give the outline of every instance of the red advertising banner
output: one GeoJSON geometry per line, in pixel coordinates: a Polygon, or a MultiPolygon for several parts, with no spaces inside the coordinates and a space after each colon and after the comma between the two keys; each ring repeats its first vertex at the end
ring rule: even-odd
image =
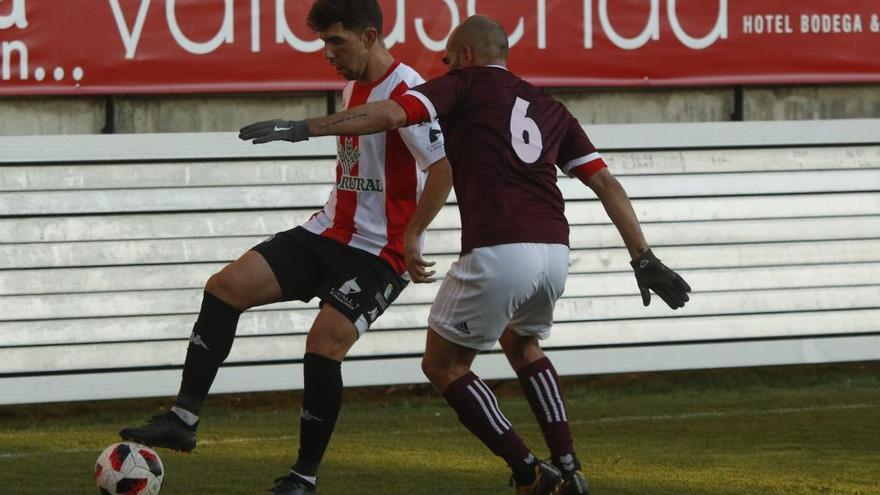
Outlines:
{"type": "MultiPolygon", "coordinates": [[[[497,18],[509,32],[511,48],[511,70],[540,86],[645,86],[880,82],[880,0],[581,0],[380,0],[385,16],[384,34],[393,54],[428,77],[441,74],[444,43],[453,26],[476,12],[497,18]]],[[[312,0],[0,0],[0,95],[249,92],[339,89],[343,84],[322,55],[322,43],[304,24],[312,0]]]]}

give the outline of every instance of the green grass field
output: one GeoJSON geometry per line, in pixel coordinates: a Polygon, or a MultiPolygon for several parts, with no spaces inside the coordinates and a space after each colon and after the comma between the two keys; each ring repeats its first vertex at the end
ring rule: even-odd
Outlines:
{"type": "MultiPolygon", "coordinates": [[[[765,494],[880,494],[880,363],[620,375],[563,380],[576,446],[596,494],[678,495],[765,494]]],[[[355,494],[512,494],[505,466],[465,431],[443,400],[428,387],[347,390],[339,424],[321,470],[319,488],[322,495],[355,494]]],[[[31,406],[0,406],[0,495],[95,494],[91,474],[94,461],[101,449],[116,440],[115,432],[123,425],[141,421],[168,406],[170,399],[137,400],[31,406]]],[[[162,494],[263,494],[274,478],[287,472],[296,451],[298,392],[213,397],[204,411],[198,449],[191,456],[160,450],[167,472],[162,494]]],[[[507,416],[538,455],[547,455],[539,431],[515,382],[492,382],[507,416]]]]}

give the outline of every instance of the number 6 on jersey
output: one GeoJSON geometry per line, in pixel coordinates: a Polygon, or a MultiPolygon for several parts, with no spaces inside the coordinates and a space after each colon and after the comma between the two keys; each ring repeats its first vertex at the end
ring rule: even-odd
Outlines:
{"type": "Polygon", "coordinates": [[[527,116],[527,110],[531,103],[517,96],[511,115],[510,128],[511,133],[512,145],[518,157],[524,162],[528,164],[535,163],[539,158],[543,149],[542,136],[540,130],[535,121],[527,116]]]}

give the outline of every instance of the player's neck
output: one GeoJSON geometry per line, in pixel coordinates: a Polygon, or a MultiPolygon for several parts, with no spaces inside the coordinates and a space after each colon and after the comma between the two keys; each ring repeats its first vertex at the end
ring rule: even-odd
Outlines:
{"type": "Polygon", "coordinates": [[[507,69],[507,62],[503,59],[489,59],[480,65],[485,66],[490,66],[501,67],[507,69]]]}
{"type": "Polygon", "coordinates": [[[374,51],[371,55],[368,63],[367,68],[362,77],[356,81],[367,86],[375,83],[384,77],[395,60],[388,49],[382,48],[374,51]]]}

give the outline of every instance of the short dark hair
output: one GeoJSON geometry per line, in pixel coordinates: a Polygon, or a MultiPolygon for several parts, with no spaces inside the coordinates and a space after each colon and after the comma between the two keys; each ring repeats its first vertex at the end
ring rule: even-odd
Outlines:
{"type": "Polygon", "coordinates": [[[370,27],[375,28],[381,38],[383,27],[383,14],[377,0],[316,0],[310,10],[307,17],[307,24],[313,31],[326,31],[333,23],[340,22],[345,29],[362,31],[370,27]]]}

